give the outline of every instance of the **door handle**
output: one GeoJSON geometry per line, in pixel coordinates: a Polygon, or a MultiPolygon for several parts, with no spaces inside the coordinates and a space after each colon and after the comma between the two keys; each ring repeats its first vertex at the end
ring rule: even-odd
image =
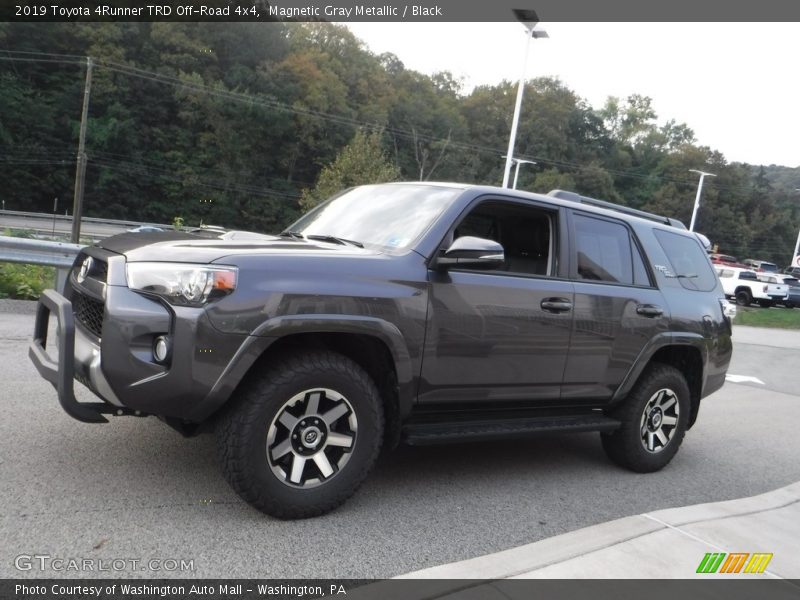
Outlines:
{"type": "Polygon", "coordinates": [[[662,308],[656,305],[646,304],[638,305],[636,311],[639,314],[644,316],[653,318],[662,316],[664,312],[662,308]]]}
{"type": "Polygon", "coordinates": [[[572,311],[573,304],[569,300],[564,298],[547,298],[542,300],[540,305],[543,310],[556,313],[572,311]]]}

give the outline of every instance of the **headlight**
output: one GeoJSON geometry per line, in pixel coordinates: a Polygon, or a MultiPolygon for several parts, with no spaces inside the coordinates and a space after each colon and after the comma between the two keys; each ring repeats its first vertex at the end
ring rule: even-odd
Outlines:
{"type": "Polygon", "coordinates": [[[158,295],[164,298],[172,304],[188,306],[200,306],[213,299],[232,293],[237,284],[237,269],[233,267],[201,266],[191,264],[152,262],[127,263],[127,282],[129,288],[158,295]]]}

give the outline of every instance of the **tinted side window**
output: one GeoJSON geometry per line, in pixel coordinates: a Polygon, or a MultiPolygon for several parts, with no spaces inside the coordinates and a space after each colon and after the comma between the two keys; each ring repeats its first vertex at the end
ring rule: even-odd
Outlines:
{"type": "Polygon", "coordinates": [[[453,238],[472,236],[496,241],[504,247],[505,266],[495,271],[524,275],[549,276],[555,272],[554,247],[554,232],[556,223],[556,213],[533,206],[527,206],[515,203],[494,202],[490,201],[479,205],[463,218],[454,231],[453,238]]]}
{"type": "Polygon", "coordinates": [[[682,286],[688,290],[701,291],[711,291],[717,286],[717,279],[705,252],[698,241],[694,236],[684,235],[663,230],[655,229],[654,234],[665,253],[674,273],[679,279],[682,286]]]}
{"type": "Polygon", "coordinates": [[[613,222],[575,214],[575,223],[577,254],[578,277],[582,279],[619,283],[633,285],[633,262],[629,232],[625,226],[613,222]]]}

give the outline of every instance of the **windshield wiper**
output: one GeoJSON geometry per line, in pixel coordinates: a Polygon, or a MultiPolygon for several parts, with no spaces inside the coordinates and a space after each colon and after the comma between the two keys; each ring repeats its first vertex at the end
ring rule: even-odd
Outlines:
{"type": "Polygon", "coordinates": [[[355,241],[330,235],[316,234],[310,234],[304,237],[310,239],[338,243],[342,245],[352,245],[360,248],[364,247],[362,243],[355,241]]]}
{"type": "Polygon", "coordinates": [[[289,237],[301,239],[304,239],[304,237],[301,233],[294,231],[284,231],[279,234],[279,236],[284,237],[289,237]]]}

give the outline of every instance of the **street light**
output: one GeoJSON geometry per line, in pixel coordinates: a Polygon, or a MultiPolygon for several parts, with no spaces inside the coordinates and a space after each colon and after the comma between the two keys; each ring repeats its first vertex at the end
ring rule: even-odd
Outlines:
{"type": "Polygon", "coordinates": [[[521,159],[513,159],[516,164],[515,169],[515,173],[513,183],[513,189],[517,189],[517,185],[520,166],[522,164],[529,164],[533,165],[538,164],[534,161],[527,160],[521,159]]]}
{"type": "Polygon", "coordinates": [[[509,183],[510,175],[514,152],[515,142],[524,87],[526,74],[530,42],[531,38],[548,38],[549,36],[545,30],[534,30],[539,21],[537,14],[532,10],[513,9],[513,12],[518,21],[520,21],[526,29],[526,42],[522,73],[518,85],[516,100],[508,146],[502,187],[507,188],[509,183]]]}
{"type": "MultiPolygon", "coordinates": [[[[800,261],[797,260],[798,252],[800,249],[800,232],[799,230],[797,239],[791,259],[790,265],[794,267],[795,266],[800,267],[800,261]]],[[[797,188],[793,191],[800,192],[800,188],[797,188]]]]}
{"type": "Polygon", "coordinates": [[[715,174],[708,173],[693,169],[689,169],[690,172],[694,172],[700,174],[700,178],[697,191],[693,210],[689,230],[694,232],[694,227],[698,210],[699,208],[704,178],[707,176],[712,177],[716,177],[715,174]]]}
{"type": "MultiPolygon", "coordinates": [[[[533,165],[538,164],[534,161],[523,159],[512,158],[512,164],[516,165],[515,170],[515,174],[513,184],[513,189],[517,189],[517,184],[519,172],[520,164],[529,164],[533,165]]],[[[508,155],[503,155],[502,158],[506,159],[508,155]]]]}

